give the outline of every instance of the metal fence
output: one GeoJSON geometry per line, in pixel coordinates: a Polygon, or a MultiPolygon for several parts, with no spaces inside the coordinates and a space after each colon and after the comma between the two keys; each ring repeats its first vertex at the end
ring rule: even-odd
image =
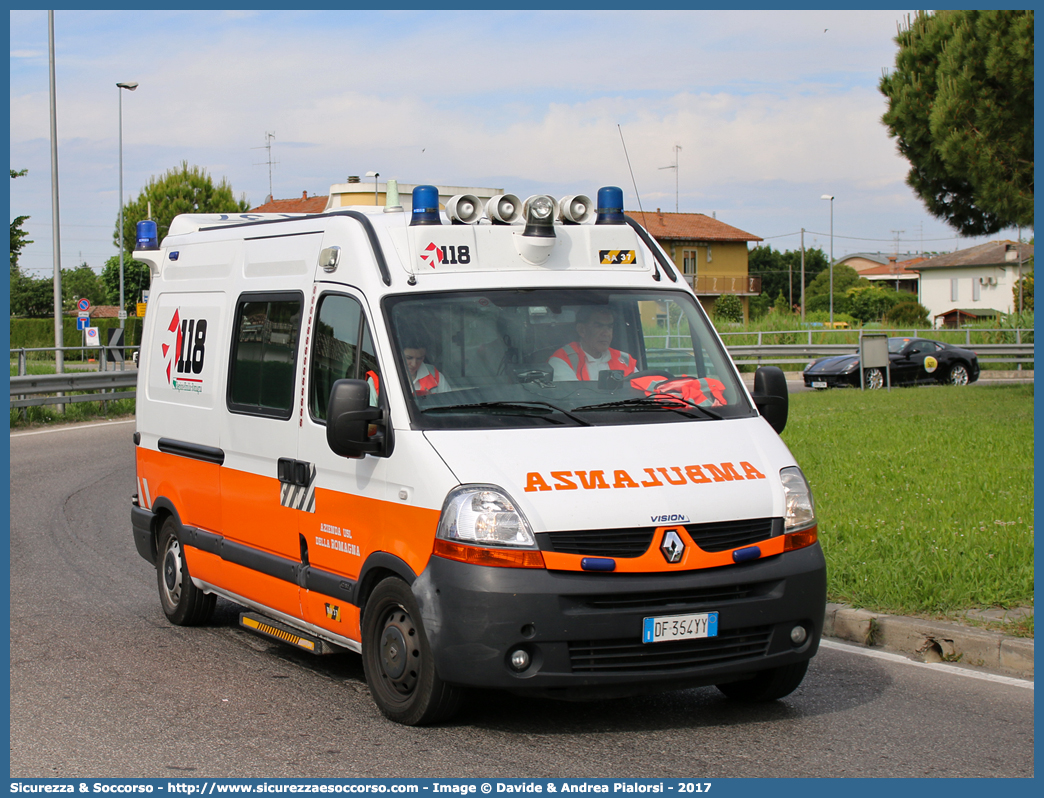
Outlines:
{"type": "MultiPolygon", "coordinates": [[[[55,351],[55,349],[11,349],[12,361],[18,359],[20,374],[10,378],[11,408],[136,398],[137,369],[124,369],[125,362],[107,363],[105,352],[110,347],[98,347],[99,361],[97,370],[68,371],[62,374],[26,375],[26,353],[32,351],[55,351]],[[111,371],[107,366],[120,367],[111,371]]],[[[813,343],[799,344],[726,344],[729,354],[738,366],[776,365],[796,367],[800,371],[811,361],[821,357],[859,353],[859,343],[843,343],[839,344],[813,343]]],[[[1032,367],[1034,358],[1033,343],[995,344],[975,344],[969,345],[978,355],[979,363],[1011,363],[1017,369],[1032,367]]],[[[691,361],[691,351],[681,347],[677,336],[672,336],[672,348],[649,350],[650,362],[667,369],[676,361],[680,364],[691,361]]],[[[784,332],[767,332],[760,336],[793,334],[784,332]]],[[[741,333],[750,336],[756,333],[741,333]]]]}

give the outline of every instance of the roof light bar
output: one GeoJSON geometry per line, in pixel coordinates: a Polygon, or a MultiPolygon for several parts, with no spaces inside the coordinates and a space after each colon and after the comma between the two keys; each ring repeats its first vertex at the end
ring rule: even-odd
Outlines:
{"type": "Polygon", "coordinates": [[[621,188],[613,186],[599,188],[597,196],[596,224],[626,224],[622,209],[623,203],[623,193],[621,188]]]}
{"type": "Polygon", "coordinates": [[[423,225],[442,225],[439,206],[439,192],[437,187],[429,185],[418,185],[412,190],[412,213],[410,226],[423,225]]]}

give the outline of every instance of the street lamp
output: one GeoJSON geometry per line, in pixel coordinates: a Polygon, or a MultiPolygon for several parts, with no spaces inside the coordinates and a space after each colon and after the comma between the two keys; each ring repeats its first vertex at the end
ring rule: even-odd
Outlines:
{"type": "Polygon", "coordinates": [[[119,90],[119,226],[120,274],[120,303],[119,324],[121,328],[125,327],[126,318],[124,296],[124,231],[123,208],[123,179],[122,156],[122,90],[134,91],[140,85],[134,81],[116,83],[119,90]]]}
{"type": "Polygon", "coordinates": [[[379,173],[375,171],[369,171],[364,175],[367,177],[373,177],[375,181],[375,206],[378,206],[378,183],[377,178],[379,177],[379,173]]]}
{"type": "Polygon", "coordinates": [[[833,327],[834,314],[833,309],[833,267],[834,263],[833,252],[833,211],[832,213],[834,195],[823,194],[821,199],[830,201],[830,252],[829,275],[829,290],[830,294],[829,315],[831,327],[833,327]]]}

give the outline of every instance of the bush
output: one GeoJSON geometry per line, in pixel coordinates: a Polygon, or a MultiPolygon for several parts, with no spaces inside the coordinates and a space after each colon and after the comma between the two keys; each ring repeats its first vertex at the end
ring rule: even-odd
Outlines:
{"type": "Polygon", "coordinates": [[[931,326],[928,318],[929,310],[916,301],[903,301],[893,306],[885,315],[885,322],[893,326],[918,328],[931,326]]]}
{"type": "Polygon", "coordinates": [[[743,322],[743,312],[742,301],[737,295],[731,294],[724,294],[717,299],[714,306],[714,314],[715,318],[722,321],[739,322],[743,322]]]}

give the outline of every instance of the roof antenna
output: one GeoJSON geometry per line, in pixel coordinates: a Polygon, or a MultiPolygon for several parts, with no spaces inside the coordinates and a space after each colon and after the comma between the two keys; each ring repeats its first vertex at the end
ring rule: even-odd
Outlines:
{"type": "MultiPolygon", "coordinates": [[[[622,128],[618,123],[618,129],[626,160],[638,202],[640,212],[642,216],[642,224],[641,228],[635,227],[641,238],[647,235],[647,227],[644,212],[634,177],[622,132],[622,128]]],[[[656,262],[658,258],[654,257],[654,279],[658,282],[661,278],[660,271],[656,262]]],[[[654,256],[656,255],[656,248],[647,241],[654,256]]],[[[670,271],[665,269],[665,270],[672,280],[677,280],[670,271]]],[[[625,216],[625,219],[633,226],[636,224],[630,218],[625,216]]]]}

